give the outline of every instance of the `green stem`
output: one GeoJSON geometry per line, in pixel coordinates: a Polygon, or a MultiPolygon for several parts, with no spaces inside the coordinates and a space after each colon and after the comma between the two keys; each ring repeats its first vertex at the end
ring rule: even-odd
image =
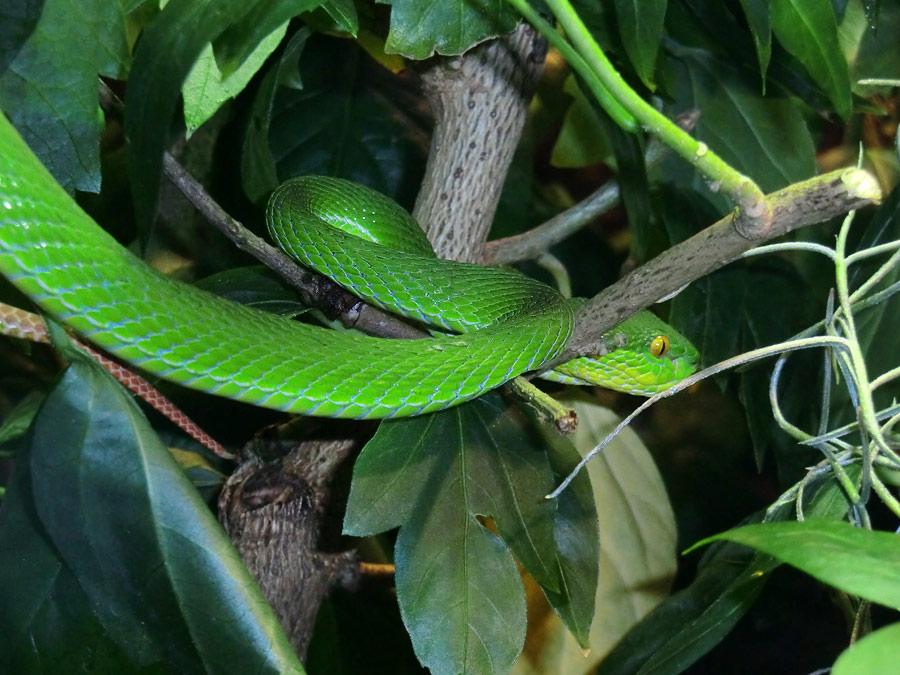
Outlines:
{"type": "Polygon", "coordinates": [[[618,103],[652,134],[657,137],[694,166],[715,185],[730,196],[739,205],[745,237],[753,238],[766,229],[771,218],[771,211],[763,193],[754,182],[734,169],[706,146],[685,132],[641,98],[625,81],[614,68],[575,11],[568,0],[547,0],[547,4],[565,31],[567,36],[583,60],[618,103]]]}
{"type": "Polygon", "coordinates": [[[877,420],[876,411],[866,365],[859,343],[852,312],[852,303],[849,291],[848,274],[845,251],[848,234],[855,212],[851,212],[845,219],[839,232],[835,248],[836,285],[839,307],[839,312],[844,315],[840,317],[849,345],[849,356],[857,387],[857,391],[860,421],[874,442],[875,448],[872,459],[880,452],[895,456],[881,433],[877,420]]]}
{"type": "Polygon", "coordinates": [[[638,124],[632,115],[620,105],[616,98],[609,92],[595,73],[585,61],[561,35],[528,4],[527,0],[507,0],[550,44],[558,50],[573,69],[579,74],[590,89],[601,106],[619,126],[630,132],[635,132],[638,128],[638,124]]]}

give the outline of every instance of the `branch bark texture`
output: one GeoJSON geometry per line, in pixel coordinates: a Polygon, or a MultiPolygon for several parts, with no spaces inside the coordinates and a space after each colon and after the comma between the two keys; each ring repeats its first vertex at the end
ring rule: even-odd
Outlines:
{"type": "Polygon", "coordinates": [[[521,134],[531,98],[544,62],[546,44],[531,26],[523,23],[510,35],[480,45],[458,57],[438,57],[422,73],[424,88],[435,122],[425,177],[413,211],[414,218],[423,226],[439,257],[467,262],[481,262],[482,248],[493,220],[506,175],[521,134]]]}
{"type": "Polygon", "coordinates": [[[803,226],[815,224],[846,213],[851,210],[880,201],[882,194],[875,178],[866,171],[855,169],[839,170],[792,185],[766,196],[773,215],[770,227],[755,239],[749,239],[737,229],[733,213],[663,253],[635,270],[582,305],[577,314],[575,331],[564,353],[554,363],[560,363],[580,355],[590,354],[601,346],[600,336],[628,317],[688,284],[735,260],[743,253],[767,240],[778,237],[803,226]]]}

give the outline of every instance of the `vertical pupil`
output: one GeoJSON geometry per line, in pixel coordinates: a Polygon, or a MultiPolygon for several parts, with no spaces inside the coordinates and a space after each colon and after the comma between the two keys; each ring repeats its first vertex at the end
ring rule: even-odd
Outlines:
{"type": "Polygon", "coordinates": [[[660,357],[667,353],[670,345],[668,338],[665,336],[657,336],[652,341],[650,347],[651,354],[656,357],[660,357]]]}

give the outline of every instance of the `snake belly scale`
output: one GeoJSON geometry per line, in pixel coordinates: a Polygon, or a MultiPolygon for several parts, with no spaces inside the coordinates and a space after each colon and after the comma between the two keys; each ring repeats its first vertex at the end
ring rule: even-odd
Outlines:
{"type": "MultiPolygon", "coordinates": [[[[369,189],[334,179],[296,179],[281,186],[271,198],[266,214],[271,231],[294,256],[375,305],[458,334],[420,340],[388,340],[305,325],[233,303],[159,274],[119,244],[80,209],[47,172],[4,118],[0,117],[0,272],[44,309],[91,342],[143,370],[194,389],[266,407],[303,414],[364,419],[413,415],[441,409],[473,398],[526,371],[537,369],[561,352],[573,329],[572,307],[551,288],[513,272],[437,260],[417,226],[412,234],[388,234],[392,248],[358,239],[380,220],[414,222],[398,205],[369,189]],[[322,204],[343,203],[353,214],[333,216],[331,225],[310,214],[322,204]]],[[[686,366],[670,357],[662,359],[675,366],[677,380],[686,366]]]]}

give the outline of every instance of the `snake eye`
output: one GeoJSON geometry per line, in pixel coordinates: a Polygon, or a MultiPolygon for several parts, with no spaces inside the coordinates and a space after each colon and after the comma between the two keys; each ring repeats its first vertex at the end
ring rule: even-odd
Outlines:
{"type": "Polygon", "coordinates": [[[668,353],[670,346],[670,341],[668,337],[664,335],[654,337],[650,344],[650,353],[655,357],[661,357],[668,353]]]}

